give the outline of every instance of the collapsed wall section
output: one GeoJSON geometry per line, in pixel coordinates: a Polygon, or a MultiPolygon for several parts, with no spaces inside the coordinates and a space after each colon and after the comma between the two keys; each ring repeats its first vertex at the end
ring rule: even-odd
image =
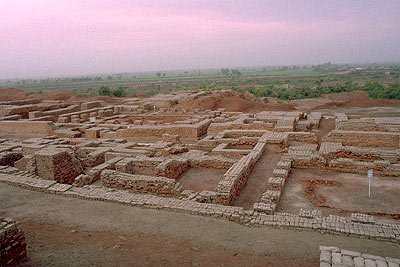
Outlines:
{"type": "Polygon", "coordinates": [[[58,182],[63,183],[72,184],[77,176],[82,173],[83,173],[83,169],[79,160],[75,156],[70,154],[67,150],[57,148],[49,147],[39,151],[35,153],[35,157],[37,168],[37,172],[38,176],[48,180],[54,180],[58,182]]]}

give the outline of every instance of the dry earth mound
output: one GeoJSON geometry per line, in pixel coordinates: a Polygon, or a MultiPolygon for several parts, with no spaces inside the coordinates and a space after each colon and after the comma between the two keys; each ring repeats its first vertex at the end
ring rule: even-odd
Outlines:
{"type": "Polygon", "coordinates": [[[206,109],[215,110],[223,107],[226,111],[241,112],[257,112],[267,110],[279,110],[284,111],[295,110],[294,105],[280,101],[276,101],[272,102],[271,101],[263,102],[260,101],[252,95],[235,92],[227,91],[221,92],[214,92],[209,95],[201,96],[195,99],[186,100],[182,101],[178,104],[178,107],[183,108],[193,108],[203,110],[208,110],[206,109]]]}

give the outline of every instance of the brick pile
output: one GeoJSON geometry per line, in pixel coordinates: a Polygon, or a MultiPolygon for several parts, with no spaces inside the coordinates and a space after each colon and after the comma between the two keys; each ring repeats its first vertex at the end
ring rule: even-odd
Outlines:
{"type": "Polygon", "coordinates": [[[9,218],[0,218],[0,266],[17,266],[21,261],[25,260],[27,255],[25,239],[24,234],[18,222],[15,221],[9,218]]]}

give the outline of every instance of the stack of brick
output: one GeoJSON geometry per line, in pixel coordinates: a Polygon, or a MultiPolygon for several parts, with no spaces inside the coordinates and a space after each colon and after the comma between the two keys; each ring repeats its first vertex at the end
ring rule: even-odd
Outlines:
{"type": "Polygon", "coordinates": [[[18,222],[8,218],[0,218],[0,266],[16,266],[22,261],[26,259],[26,247],[25,238],[20,226],[18,222]]]}

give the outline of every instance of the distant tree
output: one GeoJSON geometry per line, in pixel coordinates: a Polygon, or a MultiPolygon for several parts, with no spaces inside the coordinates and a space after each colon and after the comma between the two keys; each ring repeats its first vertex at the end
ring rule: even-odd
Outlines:
{"type": "Polygon", "coordinates": [[[98,94],[104,96],[109,96],[111,95],[111,91],[109,87],[105,86],[101,86],[98,91],[98,94]]]}
{"type": "Polygon", "coordinates": [[[117,89],[112,91],[112,95],[116,97],[122,97],[126,95],[126,92],[124,88],[120,87],[117,89]]]}
{"type": "Polygon", "coordinates": [[[158,78],[159,77],[161,76],[161,72],[157,72],[156,74],[158,78]]]}
{"type": "Polygon", "coordinates": [[[223,68],[220,70],[221,74],[222,74],[226,76],[230,74],[230,69],[226,68],[223,68]]]}

